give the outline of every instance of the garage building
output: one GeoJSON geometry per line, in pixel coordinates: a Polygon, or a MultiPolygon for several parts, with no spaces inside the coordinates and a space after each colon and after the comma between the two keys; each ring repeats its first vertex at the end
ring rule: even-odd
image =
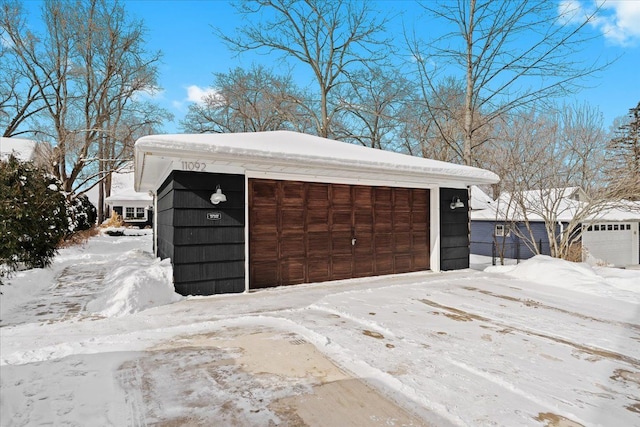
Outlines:
{"type": "Polygon", "coordinates": [[[498,181],[497,175],[485,170],[399,154],[288,131],[253,133],[146,136],[138,140],[135,146],[135,190],[153,193],[155,214],[154,228],[156,255],[172,260],[176,291],[185,295],[204,295],[244,291],[267,287],[427,270],[435,271],[469,268],[468,187],[473,184],[490,184],[498,181]]]}

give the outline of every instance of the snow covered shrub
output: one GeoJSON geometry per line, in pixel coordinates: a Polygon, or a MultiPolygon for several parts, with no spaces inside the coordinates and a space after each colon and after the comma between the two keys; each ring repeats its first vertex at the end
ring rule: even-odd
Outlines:
{"type": "Polygon", "coordinates": [[[89,229],[95,226],[97,218],[97,209],[89,200],[85,194],[81,194],[73,199],[70,203],[70,207],[69,208],[71,216],[73,220],[73,231],[75,232],[89,229]]]}
{"type": "Polygon", "coordinates": [[[58,180],[34,166],[32,162],[22,162],[10,155],[8,161],[0,161],[0,230],[0,265],[4,265],[5,274],[22,266],[29,268],[48,266],[56,252],[57,246],[69,231],[71,226],[66,199],[60,189],[60,184],[58,180]]]}

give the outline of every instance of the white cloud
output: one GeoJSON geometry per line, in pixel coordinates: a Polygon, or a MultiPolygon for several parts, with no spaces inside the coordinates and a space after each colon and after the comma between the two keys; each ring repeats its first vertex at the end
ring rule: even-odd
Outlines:
{"type": "Polygon", "coordinates": [[[202,88],[196,85],[190,85],[183,88],[187,91],[187,96],[180,100],[175,100],[171,101],[171,104],[174,109],[180,111],[185,111],[189,103],[194,103],[203,104],[208,101],[213,97],[217,100],[220,96],[215,89],[211,88],[202,88]]]}
{"type": "Polygon", "coordinates": [[[624,46],[638,43],[640,40],[640,1],[630,0],[624,0],[622,1],[610,1],[604,4],[603,12],[600,18],[596,23],[603,32],[606,38],[616,44],[619,44],[624,46]],[[601,23],[597,22],[602,19],[601,23]]]}
{"type": "Polygon", "coordinates": [[[610,43],[622,46],[629,46],[638,44],[640,41],[640,1],[634,0],[609,0],[605,2],[599,1],[564,0],[560,2],[559,8],[559,12],[565,22],[576,22],[593,13],[596,9],[597,5],[602,5],[600,10],[596,16],[591,22],[591,26],[599,30],[610,43]]]}
{"type": "Polygon", "coordinates": [[[152,86],[154,87],[148,87],[139,91],[134,94],[134,99],[139,100],[147,100],[156,101],[163,100],[165,92],[158,87],[152,86]]]}
{"type": "Polygon", "coordinates": [[[210,96],[216,96],[217,93],[215,89],[209,88],[204,89],[196,85],[192,85],[187,87],[187,101],[191,102],[200,103],[204,103],[206,98],[210,96]]]}

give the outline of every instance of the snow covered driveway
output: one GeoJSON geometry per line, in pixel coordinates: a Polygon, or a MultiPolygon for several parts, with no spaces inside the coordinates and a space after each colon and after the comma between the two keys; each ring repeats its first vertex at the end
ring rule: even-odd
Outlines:
{"type": "Polygon", "coordinates": [[[0,420],[3,426],[44,424],[93,425],[433,425],[472,426],[640,426],[640,272],[592,268],[541,257],[513,267],[483,272],[420,273],[271,289],[247,294],[189,298],[178,301],[166,280],[167,265],[143,253],[151,248],[149,236],[111,238],[101,235],[84,247],[63,250],[51,269],[22,272],[3,287],[0,338],[1,397],[0,420]],[[53,309],[45,317],[35,308],[44,301],[63,301],[65,291],[69,300],[83,301],[71,310],[53,309]],[[74,285],[55,286],[63,271],[71,275],[74,265],[81,266],[74,285]]]}

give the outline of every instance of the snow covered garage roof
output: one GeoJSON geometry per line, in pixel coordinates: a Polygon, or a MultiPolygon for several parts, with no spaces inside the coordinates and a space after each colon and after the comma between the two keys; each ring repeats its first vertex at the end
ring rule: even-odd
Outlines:
{"type": "Polygon", "coordinates": [[[436,185],[440,186],[463,187],[474,184],[489,184],[499,182],[499,176],[486,170],[365,147],[305,134],[287,131],[250,133],[150,135],[139,139],[135,145],[135,191],[156,190],[172,170],[181,170],[246,174],[252,177],[267,177],[281,174],[295,176],[300,179],[306,176],[309,180],[339,182],[364,182],[381,185],[426,187],[436,185]]]}

